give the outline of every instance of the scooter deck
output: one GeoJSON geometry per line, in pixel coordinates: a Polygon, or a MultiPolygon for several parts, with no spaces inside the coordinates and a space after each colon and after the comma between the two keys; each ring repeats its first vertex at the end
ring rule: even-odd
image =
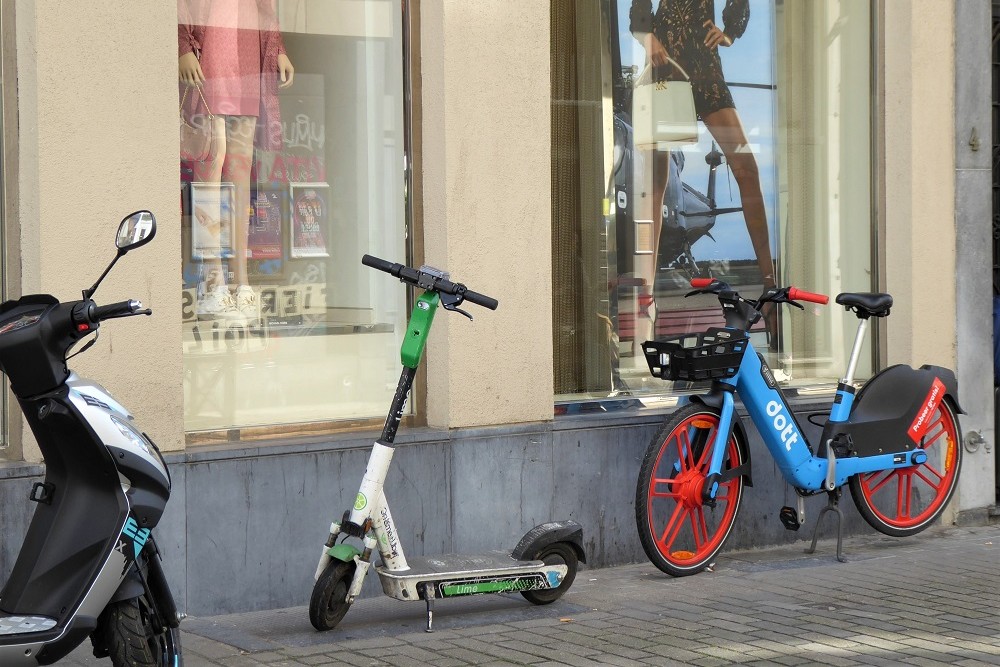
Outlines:
{"type": "Polygon", "coordinates": [[[546,565],[541,561],[519,561],[512,558],[509,552],[494,551],[475,555],[450,554],[427,557],[408,558],[409,569],[404,571],[391,571],[383,567],[376,568],[386,595],[401,600],[425,599],[429,589],[433,597],[440,598],[492,593],[547,589],[557,587],[567,572],[566,565],[546,565]]]}
{"type": "Polygon", "coordinates": [[[41,616],[11,615],[0,615],[0,636],[42,632],[54,628],[57,624],[57,620],[52,618],[41,616]]]}

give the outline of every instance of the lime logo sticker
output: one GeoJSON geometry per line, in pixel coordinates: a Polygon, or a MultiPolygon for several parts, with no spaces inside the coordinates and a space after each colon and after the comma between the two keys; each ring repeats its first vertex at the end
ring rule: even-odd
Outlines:
{"type": "Polygon", "coordinates": [[[368,503],[367,499],[364,494],[359,492],[354,505],[354,509],[358,511],[362,510],[366,507],[368,503]]]}

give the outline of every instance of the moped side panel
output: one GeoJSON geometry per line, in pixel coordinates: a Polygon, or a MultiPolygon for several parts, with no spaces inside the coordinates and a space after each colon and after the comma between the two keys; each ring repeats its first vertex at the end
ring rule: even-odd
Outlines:
{"type": "MultiPolygon", "coordinates": [[[[103,578],[128,515],[129,504],[120,484],[111,454],[84,423],[68,396],[68,388],[57,393],[37,399],[21,401],[21,407],[39,445],[46,463],[46,482],[52,490],[44,502],[39,502],[10,576],[0,596],[0,611],[10,614],[40,615],[58,619],[61,625],[90,594],[98,580],[103,578]]],[[[123,560],[112,569],[117,580],[123,576],[123,560]]]]}
{"type": "Polygon", "coordinates": [[[78,377],[74,374],[67,383],[70,401],[108,449],[120,473],[127,478],[131,487],[128,491],[133,512],[143,527],[156,527],[170,494],[170,477],[165,465],[157,450],[137,426],[132,415],[99,384],[78,377]]]}
{"type": "Polygon", "coordinates": [[[823,434],[823,443],[840,436],[849,436],[853,447],[850,455],[867,456],[910,451],[919,447],[929,417],[940,402],[948,396],[958,410],[957,381],[952,370],[928,365],[917,370],[905,365],[896,365],[883,370],[866,383],[856,398],[849,419],[845,422],[827,422],[823,434]]]}

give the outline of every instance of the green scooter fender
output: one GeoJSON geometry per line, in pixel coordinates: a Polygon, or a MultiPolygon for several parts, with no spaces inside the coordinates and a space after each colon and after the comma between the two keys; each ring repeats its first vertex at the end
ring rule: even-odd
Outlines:
{"type": "Polygon", "coordinates": [[[349,562],[353,561],[355,557],[361,554],[360,550],[354,546],[349,544],[341,543],[329,548],[327,552],[332,558],[344,562],[349,562]]]}

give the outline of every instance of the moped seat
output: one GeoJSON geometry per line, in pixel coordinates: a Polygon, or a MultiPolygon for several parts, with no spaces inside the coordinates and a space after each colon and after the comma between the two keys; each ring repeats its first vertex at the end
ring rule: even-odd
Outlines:
{"type": "Polygon", "coordinates": [[[889,315],[893,300],[891,295],[883,293],[841,293],[836,298],[836,303],[843,305],[849,310],[853,311],[860,319],[867,319],[871,317],[883,317],[889,315]]]}

